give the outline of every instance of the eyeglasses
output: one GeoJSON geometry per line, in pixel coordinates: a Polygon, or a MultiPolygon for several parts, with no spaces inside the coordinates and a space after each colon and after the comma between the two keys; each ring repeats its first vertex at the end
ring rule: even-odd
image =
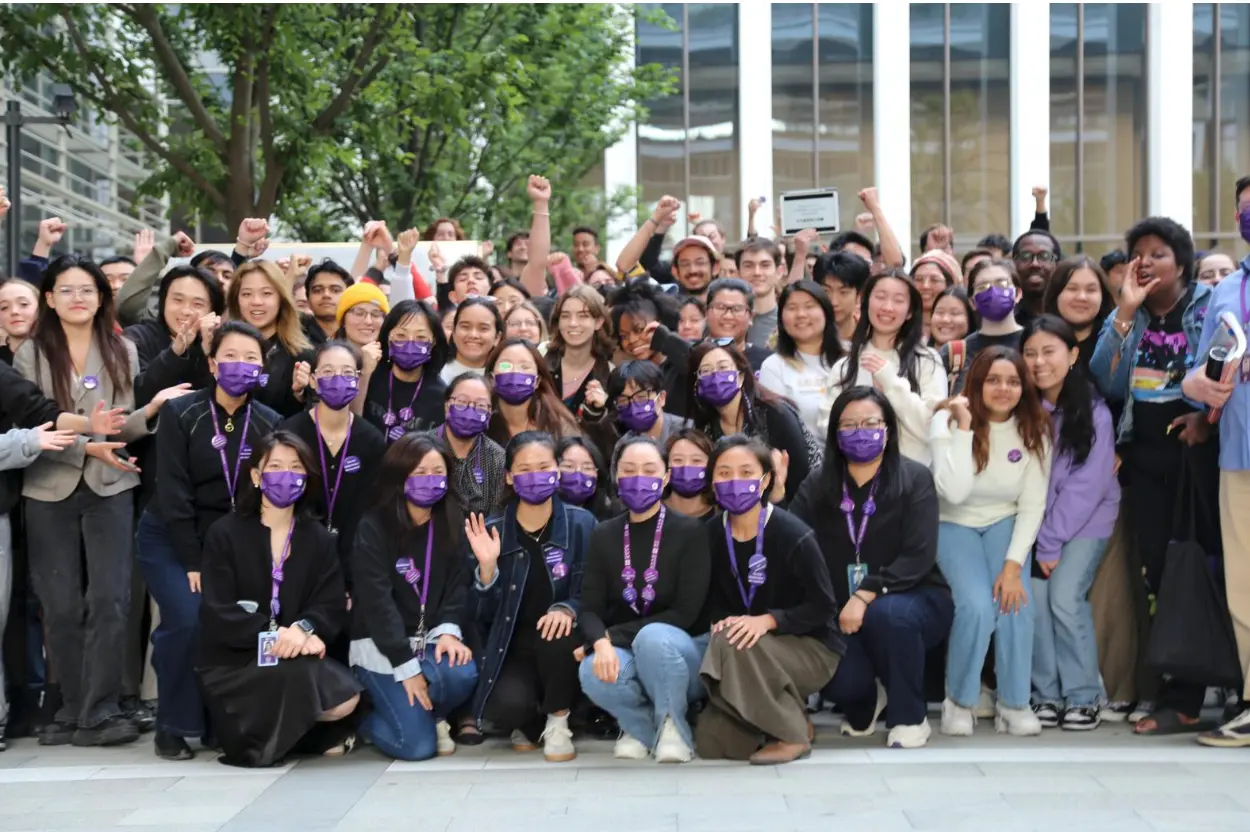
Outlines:
{"type": "Polygon", "coordinates": [[[470,408],[480,413],[490,414],[492,406],[488,403],[475,402],[459,396],[450,398],[450,404],[454,406],[461,407],[470,408]]]}
{"type": "Polygon", "coordinates": [[[1014,255],[1014,260],[1019,264],[1041,263],[1048,264],[1056,262],[1058,258],[1054,252],[1048,251],[1039,251],[1037,252],[1021,252],[1014,255]]]}
{"type": "Polygon", "coordinates": [[[708,308],[722,315],[731,315],[736,317],[747,314],[749,308],[744,304],[734,304],[714,303],[708,308]]]}
{"type": "Polygon", "coordinates": [[[340,375],[350,378],[358,378],[359,374],[357,370],[353,368],[341,368],[326,367],[318,369],[315,374],[316,379],[325,379],[340,375]]]}
{"type": "Polygon", "coordinates": [[[590,476],[597,476],[597,470],[593,463],[576,464],[569,462],[561,462],[559,465],[559,471],[569,473],[581,473],[590,476]]]}
{"type": "Polygon", "coordinates": [[[706,377],[718,372],[738,372],[738,367],[730,362],[722,362],[714,366],[700,367],[697,372],[698,377],[706,377]]]}
{"type": "Polygon", "coordinates": [[[381,322],[385,319],[385,313],[378,309],[371,309],[365,306],[362,305],[353,307],[347,311],[346,316],[358,321],[365,320],[381,322]]]}
{"type": "Polygon", "coordinates": [[[97,290],[94,286],[66,287],[58,287],[55,291],[58,298],[65,300],[74,299],[90,299],[95,297],[99,294],[97,290]]]}
{"type": "Polygon", "coordinates": [[[838,430],[844,432],[848,432],[860,429],[867,429],[871,430],[878,429],[885,427],[885,419],[878,417],[871,417],[858,422],[847,420],[839,421],[837,425],[838,430]]]}
{"type": "Polygon", "coordinates": [[[618,410],[622,410],[631,403],[641,405],[651,400],[656,395],[656,391],[644,390],[640,390],[629,396],[621,396],[615,399],[615,403],[618,410]]]}
{"type": "Polygon", "coordinates": [[[1001,277],[978,282],[974,287],[973,292],[974,296],[992,287],[1008,289],[1013,288],[1013,283],[1009,278],[1001,277]]]}
{"type": "Polygon", "coordinates": [[[700,268],[705,269],[710,268],[711,264],[710,260],[706,259],[698,259],[696,260],[678,260],[677,265],[679,269],[687,269],[700,268]]]}

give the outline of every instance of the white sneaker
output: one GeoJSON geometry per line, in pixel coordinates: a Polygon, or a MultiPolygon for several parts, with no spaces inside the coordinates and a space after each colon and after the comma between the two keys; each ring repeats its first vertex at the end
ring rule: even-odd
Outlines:
{"type": "Polygon", "coordinates": [[[976,717],[972,709],[963,708],[948,698],[942,704],[942,714],[941,733],[950,736],[972,736],[976,721],[976,717]]]}
{"type": "Polygon", "coordinates": [[[513,750],[517,752],[528,752],[536,750],[537,746],[531,741],[528,738],[522,730],[516,729],[511,734],[510,739],[513,750]]]}
{"type": "Polygon", "coordinates": [[[931,728],[926,717],[919,725],[897,725],[889,731],[887,745],[891,748],[920,748],[925,746],[931,734],[931,728]]]}
{"type": "Polygon", "coordinates": [[[676,727],[671,717],[667,717],[661,729],[655,752],[656,763],[682,763],[689,762],[693,757],[693,751],[687,744],[676,727]]]}
{"type": "Polygon", "coordinates": [[[1134,725],[1141,720],[1151,715],[1155,708],[1154,702],[1149,701],[1143,701],[1138,703],[1136,707],[1129,715],[1128,722],[1134,725]]]}
{"type": "Polygon", "coordinates": [[[979,719],[993,719],[996,715],[996,702],[995,691],[982,684],[979,700],[972,710],[974,715],[979,719]]]}
{"type": "Polygon", "coordinates": [[[613,755],[616,759],[633,760],[646,760],[649,756],[649,750],[644,744],[630,735],[623,732],[615,743],[613,755]]]}
{"type": "Polygon", "coordinates": [[[561,716],[548,714],[546,725],[541,738],[544,756],[548,762],[565,762],[573,760],[576,756],[576,751],[572,741],[572,733],[568,724],[568,714],[561,716]]]}
{"type": "Polygon", "coordinates": [[[444,720],[440,720],[436,722],[437,745],[437,756],[448,756],[454,754],[456,750],[456,744],[452,738],[449,724],[444,720]]]}
{"type": "Polygon", "coordinates": [[[879,718],[885,709],[888,701],[886,691],[878,679],[876,683],[877,691],[877,697],[872,720],[866,728],[861,730],[855,729],[844,716],[840,729],[841,735],[849,737],[867,737],[875,734],[879,718]]]}
{"type": "Polygon", "coordinates": [[[995,729],[1000,733],[1007,733],[1014,736],[1033,736],[1042,734],[1042,724],[1031,707],[1017,708],[1008,708],[998,704],[995,722],[995,729]]]}

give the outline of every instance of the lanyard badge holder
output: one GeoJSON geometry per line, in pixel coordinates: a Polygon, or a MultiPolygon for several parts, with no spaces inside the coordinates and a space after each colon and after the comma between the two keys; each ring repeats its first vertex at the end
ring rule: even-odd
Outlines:
{"type": "Polygon", "coordinates": [[[281,608],[279,597],[279,591],[284,578],[284,564],[289,557],[295,524],[293,519],[280,560],[271,570],[271,592],[269,629],[258,634],[258,654],[257,659],[259,668],[276,666],[279,662],[275,649],[279,636],[277,623],[281,608]]]}
{"type": "Polygon", "coordinates": [[[417,568],[413,557],[401,558],[396,561],[396,570],[412,588],[417,595],[420,607],[420,613],[416,636],[415,656],[419,661],[424,660],[426,647],[426,631],[425,614],[429,587],[433,546],[433,518],[428,522],[427,544],[423,570],[417,568]]]}
{"type": "Polygon", "coordinates": [[[868,565],[861,563],[861,551],[869,519],[876,512],[875,497],[878,482],[874,479],[867,498],[862,508],[861,520],[857,532],[853,518],[855,506],[844,481],[842,491],[842,497],[839,507],[844,514],[847,523],[848,535],[854,547],[855,563],[847,565],[848,597],[854,594],[868,574],[868,565]]]}

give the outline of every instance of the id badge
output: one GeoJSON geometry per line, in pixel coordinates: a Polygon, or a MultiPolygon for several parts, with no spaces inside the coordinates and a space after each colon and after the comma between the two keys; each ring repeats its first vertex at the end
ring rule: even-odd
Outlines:
{"type": "Polygon", "coordinates": [[[868,574],[868,568],[866,564],[859,563],[847,565],[847,578],[849,587],[849,591],[848,595],[853,594],[859,587],[863,580],[868,574]]]}
{"type": "Polygon", "coordinates": [[[280,659],[276,656],[275,649],[279,634],[275,631],[265,631],[258,634],[258,667],[270,667],[278,665],[280,659]]]}

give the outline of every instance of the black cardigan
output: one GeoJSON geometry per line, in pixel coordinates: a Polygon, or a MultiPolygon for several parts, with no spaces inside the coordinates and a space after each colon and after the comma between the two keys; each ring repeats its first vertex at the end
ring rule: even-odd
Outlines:
{"type": "MultiPolygon", "coordinates": [[[[891,482],[882,482],[875,497],[876,511],[869,519],[861,552],[861,563],[868,565],[868,573],[860,584],[860,588],[879,594],[907,591],[917,586],[931,586],[949,591],[937,564],[938,502],[931,473],[926,466],[901,456],[891,482]]],[[[833,584],[835,597],[844,604],[849,594],[847,566],[855,562],[853,543],[848,532],[845,517],[839,508],[841,489],[831,494],[823,480],[823,471],[817,470],[804,481],[790,506],[790,511],[813,529],[824,555],[833,584]]],[[[854,522],[857,533],[870,486],[857,487],[852,480],[849,491],[855,503],[854,522]]]]}
{"type": "MultiPolygon", "coordinates": [[[[370,639],[395,668],[413,659],[409,639],[416,635],[421,616],[419,596],[396,569],[398,559],[411,557],[418,568],[423,570],[428,526],[412,527],[401,540],[389,533],[381,515],[391,507],[370,510],[360,522],[352,553],[352,566],[355,577],[351,633],[353,639],[370,639]]],[[[460,523],[448,518],[459,513],[437,508],[432,515],[435,526],[434,548],[425,616],[426,633],[448,624],[460,627],[467,594],[473,575],[469,558],[462,555],[460,536],[460,523]]]]}
{"type": "MultiPolygon", "coordinates": [[[[765,583],[759,586],[750,608],[745,608],[736,577],[731,570],[725,535],[725,513],[718,513],[705,523],[711,558],[711,583],[702,621],[707,627],[729,616],[771,614],[777,622],[776,634],[809,636],[817,639],[839,655],[845,650],[837,624],[837,608],[827,566],[814,533],[807,525],[784,509],[774,507],[764,530],[764,555],[768,561],[765,583]]],[[[746,543],[735,541],[735,554],[743,587],[747,589],[748,561],[755,554],[755,539],[746,543]]]]}
{"type": "MultiPolygon", "coordinates": [[[[623,600],[622,593],[625,585],[620,576],[624,565],[623,535],[628,513],[598,523],[592,534],[583,577],[579,622],[589,653],[594,643],[606,635],[614,646],[629,649],[642,626],[652,623],[664,623],[697,635],[696,624],[707,598],[711,571],[710,557],[703,522],[666,509],[657,566],[659,578],[655,586],[656,597],[644,619],[623,600]]],[[[633,586],[641,594],[644,587],[643,573],[649,566],[658,514],[641,524],[631,524],[631,564],[637,575],[633,586]]],[[[640,596],[637,605],[643,609],[640,596]]]]}

